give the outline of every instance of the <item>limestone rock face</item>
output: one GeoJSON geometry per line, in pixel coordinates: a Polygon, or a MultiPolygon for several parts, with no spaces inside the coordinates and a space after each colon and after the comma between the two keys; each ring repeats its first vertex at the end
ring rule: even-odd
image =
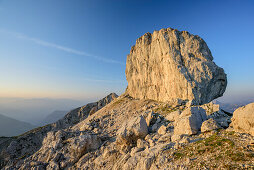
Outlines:
{"type": "Polygon", "coordinates": [[[134,143],[139,139],[141,139],[145,137],[148,133],[148,128],[146,122],[146,120],[142,117],[144,116],[138,116],[129,121],[124,123],[120,129],[118,131],[117,141],[120,145],[122,144],[126,144],[128,145],[134,143]]]}
{"type": "Polygon", "coordinates": [[[254,103],[251,103],[247,105],[239,108],[234,111],[233,116],[231,120],[232,120],[232,122],[230,126],[233,126],[234,130],[238,132],[247,133],[252,134],[250,135],[254,136],[254,103]]]}
{"type": "Polygon", "coordinates": [[[175,29],[169,28],[167,29],[162,29],[159,31],[154,31],[153,34],[147,33],[138,39],[136,41],[136,45],[132,47],[130,53],[127,57],[126,70],[126,77],[128,82],[127,93],[131,96],[138,99],[150,99],[165,102],[188,101],[193,105],[198,105],[207,103],[218,97],[222,96],[226,88],[227,83],[227,79],[223,69],[217,66],[213,61],[213,57],[205,41],[196,35],[193,35],[185,31],[179,31],[175,29]]]}
{"type": "Polygon", "coordinates": [[[174,131],[174,135],[180,135],[184,134],[188,135],[197,134],[197,133],[201,128],[202,123],[207,119],[206,113],[204,109],[200,107],[190,107],[183,111],[177,120],[176,119],[174,131]]]}
{"type": "Polygon", "coordinates": [[[90,103],[84,106],[75,109],[66,114],[65,117],[59,120],[55,123],[50,124],[43,127],[37,128],[30,131],[20,136],[11,142],[11,144],[7,147],[5,152],[9,155],[4,157],[7,159],[9,159],[21,157],[27,157],[36,152],[42,147],[44,138],[48,135],[53,136],[48,134],[48,132],[55,130],[63,129],[74,125],[85,119],[91,114],[91,111],[94,107],[94,113],[102,108],[111,102],[118,97],[116,93],[111,93],[102,99],[96,102],[90,103]],[[19,150],[19,152],[16,151],[19,150]]]}
{"type": "Polygon", "coordinates": [[[205,124],[206,116],[214,115],[214,113],[208,115],[201,106],[195,107],[183,106],[171,109],[175,110],[179,109],[180,113],[175,113],[174,121],[166,120],[167,112],[171,111],[167,104],[150,100],[137,100],[132,98],[128,95],[121,95],[119,98],[97,111],[80,122],[62,129],[58,129],[48,126],[51,129],[40,128],[18,138],[17,141],[14,136],[11,143],[2,145],[6,139],[0,137],[0,150],[5,147],[0,154],[0,169],[23,170],[68,169],[72,170],[77,169],[122,170],[133,169],[131,170],[166,169],[195,169],[214,168],[213,164],[220,169],[226,169],[229,165],[233,165],[238,169],[244,168],[250,170],[253,166],[253,160],[251,147],[253,143],[254,136],[247,134],[229,133],[222,129],[219,133],[209,133],[194,135],[188,135],[200,130],[200,126],[205,124]],[[232,156],[238,158],[238,152],[244,160],[235,161],[225,153],[225,147],[232,156]],[[147,125],[144,116],[150,124],[150,128],[156,125],[157,127],[147,134],[147,125]],[[209,146],[212,144],[218,144],[211,150],[207,150],[206,142],[209,146]],[[187,152],[195,154],[195,159],[190,159],[187,152]],[[222,155],[223,159],[216,159],[218,155],[222,155]],[[206,152],[200,153],[201,150],[206,152]]]}
{"type": "Polygon", "coordinates": [[[216,123],[220,126],[224,128],[227,128],[231,122],[231,120],[230,120],[232,116],[232,114],[221,109],[219,104],[216,104],[212,102],[202,105],[201,106],[202,108],[206,110],[207,118],[209,119],[211,118],[216,121],[216,123]]]}
{"type": "Polygon", "coordinates": [[[203,122],[201,128],[201,132],[209,132],[210,131],[219,129],[220,127],[214,119],[211,118],[203,122]]]}
{"type": "Polygon", "coordinates": [[[166,118],[166,119],[170,121],[174,121],[178,119],[181,113],[181,111],[179,110],[172,112],[167,115],[166,118]]]}
{"type": "Polygon", "coordinates": [[[60,165],[62,169],[64,169],[71,166],[84,154],[92,150],[95,150],[99,148],[101,144],[101,142],[100,138],[96,135],[94,135],[86,133],[76,133],[60,130],[58,131],[54,131],[48,132],[46,137],[45,137],[43,141],[42,146],[39,150],[30,157],[28,158],[29,164],[24,164],[22,169],[31,169],[31,168],[23,167],[25,166],[31,167],[31,163],[30,162],[43,162],[45,161],[50,164],[44,164],[45,168],[43,169],[60,169],[59,164],[60,165]],[[60,163],[57,163],[61,161],[61,166],[60,163]],[[56,168],[51,168],[54,167],[56,168]]]}
{"type": "Polygon", "coordinates": [[[70,111],[61,119],[54,123],[54,126],[58,128],[68,127],[72,125],[76,124],[81,121],[88,117],[88,116],[93,114],[111,102],[118,97],[118,95],[114,93],[111,93],[105,97],[97,102],[89,103],[83,106],[70,111]]]}
{"type": "Polygon", "coordinates": [[[73,155],[73,157],[78,156],[78,157],[87,152],[88,151],[98,149],[101,143],[100,137],[99,139],[98,136],[94,135],[84,134],[86,135],[81,135],[71,140],[70,148],[71,152],[73,155]],[[74,155],[75,154],[77,155],[74,155]]]}

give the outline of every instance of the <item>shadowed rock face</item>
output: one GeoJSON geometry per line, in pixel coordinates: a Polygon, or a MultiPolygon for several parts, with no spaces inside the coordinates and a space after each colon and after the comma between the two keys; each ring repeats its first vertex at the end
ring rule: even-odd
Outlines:
{"type": "Polygon", "coordinates": [[[189,33],[185,31],[180,31],[170,28],[152,32],[154,34],[148,33],[136,40],[136,45],[132,47],[130,53],[127,57],[126,70],[126,77],[128,82],[127,93],[131,96],[138,99],[150,99],[165,102],[186,101],[190,101],[192,105],[197,105],[207,103],[218,97],[222,96],[225,91],[227,83],[227,79],[223,69],[217,66],[213,61],[213,57],[205,41],[198,36],[189,33]]]}

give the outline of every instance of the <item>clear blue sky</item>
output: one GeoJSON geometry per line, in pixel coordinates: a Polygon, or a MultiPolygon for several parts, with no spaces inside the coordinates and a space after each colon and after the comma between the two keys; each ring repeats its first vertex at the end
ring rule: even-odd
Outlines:
{"type": "Polygon", "coordinates": [[[253,52],[254,44],[254,0],[187,0],[183,1],[141,0],[39,0],[0,0],[0,97],[40,97],[85,99],[102,97],[110,92],[123,93],[127,85],[125,78],[125,61],[131,46],[135,44],[136,39],[146,33],[163,28],[172,27],[181,30],[186,30],[203,38],[207,43],[217,64],[225,69],[229,82],[226,96],[238,94],[254,95],[254,56],[253,52]]]}

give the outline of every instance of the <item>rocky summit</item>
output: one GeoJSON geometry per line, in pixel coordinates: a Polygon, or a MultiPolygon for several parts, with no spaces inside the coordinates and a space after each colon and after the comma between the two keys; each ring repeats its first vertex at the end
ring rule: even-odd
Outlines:
{"type": "Polygon", "coordinates": [[[200,38],[183,31],[181,32],[170,28],[156,31],[152,34],[148,33],[138,39],[130,54],[127,58],[126,75],[128,82],[128,87],[125,93],[119,96],[113,93],[98,101],[77,108],[69,112],[61,119],[51,124],[37,128],[16,137],[0,137],[0,169],[9,170],[18,169],[25,170],[29,169],[38,170],[82,169],[119,170],[197,169],[254,169],[254,141],[253,126],[254,104],[250,104],[237,110],[232,114],[221,109],[219,105],[210,101],[222,95],[226,89],[227,80],[223,69],[214,64],[212,55],[205,42],[200,38]]]}
{"type": "Polygon", "coordinates": [[[222,96],[226,88],[227,83],[227,79],[223,69],[217,66],[213,61],[213,57],[207,45],[203,39],[196,35],[192,35],[186,31],[179,31],[175,29],[170,28],[152,32],[152,34],[148,33],[136,40],[136,44],[132,47],[130,53],[127,57],[126,70],[126,77],[128,82],[127,93],[131,96],[138,99],[150,99],[165,102],[189,102],[193,105],[196,105],[208,103],[214,99],[222,96]]]}

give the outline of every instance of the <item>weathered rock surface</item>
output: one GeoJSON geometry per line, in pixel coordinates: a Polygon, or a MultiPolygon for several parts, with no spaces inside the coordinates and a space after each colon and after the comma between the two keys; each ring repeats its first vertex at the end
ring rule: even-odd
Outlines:
{"type": "Polygon", "coordinates": [[[208,103],[200,106],[206,110],[206,114],[208,119],[212,118],[213,119],[215,120],[218,125],[224,128],[227,128],[231,122],[231,120],[230,120],[232,116],[232,114],[224,111],[221,109],[219,104],[216,104],[212,102],[208,103]]]}
{"type": "MultiPolygon", "coordinates": [[[[254,150],[250,146],[254,138],[250,135],[246,134],[230,133],[223,130],[216,133],[203,133],[196,135],[173,135],[174,123],[166,119],[167,114],[158,112],[160,107],[165,111],[165,103],[162,103],[150,100],[137,100],[123,95],[107,105],[95,113],[90,115],[79,123],[64,129],[58,130],[53,129],[46,134],[43,139],[42,145],[37,152],[27,156],[20,155],[10,158],[5,162],[0,163],[1,168],[6,169],[72,169],[139,169],[143,170],[148,169],[201,169],[214,168],[214,164],[222,169],[226,169],[232,167],[239,169],[242,167],[250,169],[254,167],[252,154],[254,154],[254,150]],[[147,130],[136,130],[143,129],[141,124],[146,125],[146,121],[141,115],[147,118],[151,112],[153,119],[151,126],[158,125],[158,131],[151,131],[145,136],[147,130]],[[125,127],[127,134],[124,141],[131,139],[129,142],[118,143],[118,133],[120,127],[125,127]],[[221,155],[224,159],[214,159],[221,155]],[[234,157],[240,154],[241,158],[237,162],[238,157],[234,157]],[[216,145],[211,151],[211,146],[215,146],[216,145]],[[241,159],[244,158],[244,163],[241,159]]],[[[30,141],[32,138],[23,137],[23,151],[28,150],[32,147],[30,141]]],[[[205,114],[201,107],[196,107],[199,109],[192,111],[194,115],[188,117],[195,117],[205,114]],[[197,110],[203,113],[195,114],[197,110]]],[[[172,110],[183,110],[179,117],[187,117],[186,108],[172,108],[172,110]]],[[[16,153],[20,152],[20,147],[13,150],[16,153]]],[[[6,158],[3,153],[0,157],[6,158]]]]}
{"type": "Polygon", "coordinates": [[[208,116],[209,116],[216,112],[220,112],[221,110],[219,104],[216,104],[212,102],[202,105],[201,106],[202,108],[206,110],[207,117],[208,116]]]}
{"type": "Polygon", "coordinates": [[[55,130],[57,130],[67,128],[74,125],[78,123],[82,120],[88,117],[91,110],[92,109],[96,107],[96,110],[98,110],[105,106],[111,102],[118,97],[115,93],[111,93],[104,98],[98,101],[99,102],[90,103],[86,105],[73,110],[69,112],[66,116],[55,123],[50,124],[43,127],[36,128],[12,140],[12,141],[8,147],[4,149],[5,154],[5,158],[6,160],[11,159],[25,158],[31,155],[37,151],[41,148],[43,144],[42,143],[48,132],[55,130]]]}
{"type": "Polygon", "coordinates": [[[204,109],[200,107],[190,107],[183,111],[179,117],[179,119],[175,122],[174,133],[176,135],[186,134],[188,135],[197,134],[198,132],[201,128],[202,123],[207,119],[206,113],[204,109]]]}
{"type": "Polygon", "coordinates": [[[232,123],[229,125],[233,127],[235,131],[244,133],[248,133],[254,136],[254,103],[251,103],[247,105],[239,108],[234,111],[232,119],[232,123]]]}
{"type": "Polygon", "coordinates": [[[66,128],[72,125],[76,124],[86,118],[90,115],[94,114],[95,112],[99,110],[112,101],[118,97],[118,95],[114,93],[111,93],[102,99],[96,102],[90,103],[81,107],[75,109],[66,114],[63,118],[57,121],[54,125],[57,128],[66,128]]]}
{"type": "Polygon", "coordinates": [[[142,117],[144,116],[138,116],[129,121],[124,123],[120,129],[119,128],[117,139],[117,143],[122,144],[127,144],[127,145],[135,143],[139,139],[143,139],[148,133],[148,128],[146,122],[146,120],[142,117]]]}
{"type": "Polygon", "coordinates": [[[210,131],[219,129],[220,127],[214,119],[211,118],[203,122],[201,128],[201,132],[209,132],[210,131]]]}
{"type": "Polygon", "coordinates": [[[207,103],[218,97],[222,96],[226,88],[227,83],[227,79],[223,69],[217,66],[213,61],[213,57],[205,41],[198,36],[189,33],[185,31],[179,31],[175,29],[170,28],[166,29],[162,29],[159,31],[154,31],[153,34],[147,33],[138,39],[137,40],[135,46],[132,47],[130,53],[127,57],[126,70],[126,77],[128,82],[127,93],[131,96],[138,99],[150,99],[159,101],[176,103],[189,101],[192,104],[198,105],[207,103]]]}
{"type": "Polygon", "coordinates": [[[35,168],[38,164],[44,169],[55,169],[70,168],[79,160],[81,156],[88,152],[99,148],[101,144],[101,140],[97,135],[93,135],[86,133],[81,133],[69,132],[61,130],[57,131],[52,131],[47,134],[43,141],[42,146],[38,151],[28,158],[26,162],[20,162],[20,169],[30,169],[31,167],[35,168]]]}
{"type": "Polygon", "coordinates": [[[164,125],[162,125],[158,130],[158,134],[162,135],[166,134],[167,131],[167,127],[164,125]]]}
{"type": "Polygon", "coordinates": [[[181,111],[179,110],[175,111],[174,111],[168,114],[165,118],[170,121],[176,121],[179,117],[181,113],[181,111]]]}

